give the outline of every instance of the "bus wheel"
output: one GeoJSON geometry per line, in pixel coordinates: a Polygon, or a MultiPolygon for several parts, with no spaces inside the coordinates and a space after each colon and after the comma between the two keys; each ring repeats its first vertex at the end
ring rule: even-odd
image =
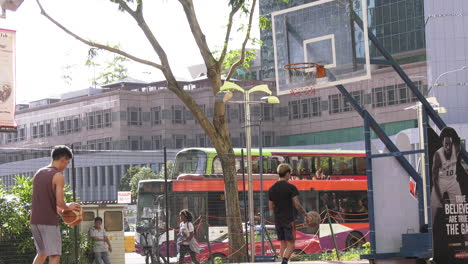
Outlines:
{"type": "Polygon", "coordinates": [[[227,260],[227,256],[221,253],[214,253],[212,256],[213,260],[216,260],[216,258],[221,258],[222,262],[226,262],[227,260]]]}
{"type": "Polygon", "coordinates": [[[347,249],[354,248],[361,248],[364,243],[366,242],[364,237],[362,234],[362,233],[354,231],[349,234],[346,239],[346,244],[345,244],[347,249]]]}

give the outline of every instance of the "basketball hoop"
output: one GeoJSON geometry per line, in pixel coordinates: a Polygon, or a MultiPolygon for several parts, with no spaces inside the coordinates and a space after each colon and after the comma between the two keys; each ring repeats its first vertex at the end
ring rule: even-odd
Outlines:
{"type": "Polygon", "coordinates": [[[292,88],[290,91],[290,95],[300,97],[304,95],[314,95],[315,93],[314,85],[317,83],[317,79],[320,79],[326,77],[326,70],[324,66],[317,63],[309,62],[303,62],[299,63],[285,64],[284,68],[289,74],[289,81],[295,83],[301,83],[303,87],[292,88]]]}

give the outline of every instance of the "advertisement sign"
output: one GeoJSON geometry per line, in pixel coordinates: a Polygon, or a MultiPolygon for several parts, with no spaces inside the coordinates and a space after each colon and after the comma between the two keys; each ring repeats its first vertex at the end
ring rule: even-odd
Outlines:
{"type": "Polygon", "coordinates": [[[118,203],[130,204],[131,202],[131,192],[127,191],[119,191],[118,194],[118,203]]]}
{"type": "Polygon", "coordinates": [[[465,170],[460,157],[461,141],[456,131],[450,127],[445,127],[438,136],[430,127],[428,132],[430,165],[431,171],[431,205],[433,229],[434,253],[434,262],[439,263],[462,264],[468,264],[468,190],[467,179],[468,175],[465,170]]]}
{"type": "Polygon", "coordinates": [[[0,29],[0,131],[7,131],[15,132],[17,125],[15,119],[15,94],[16,86],[15,67],[16,45],[15,41],[16,37],[14,31],[4,29],[0,29]]]}

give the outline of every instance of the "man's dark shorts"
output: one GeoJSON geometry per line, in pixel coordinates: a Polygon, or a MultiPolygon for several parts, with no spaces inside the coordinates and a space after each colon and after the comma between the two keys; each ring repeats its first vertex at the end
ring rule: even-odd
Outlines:
{"type": "Polygon", "coordinates": [[[295,240],[296,235],[295,224],[296,223],[293,222],[284,224],[277,223],[275,224],[278,240],[288,241],[295,240]]]}

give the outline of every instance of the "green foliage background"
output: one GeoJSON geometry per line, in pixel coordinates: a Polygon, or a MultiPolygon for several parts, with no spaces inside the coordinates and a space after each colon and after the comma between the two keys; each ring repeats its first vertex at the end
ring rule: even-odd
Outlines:
{"type": "MultiPolygon", "coordinates": [[[[29,222],[32,197],[32,178],[26,176],[18,175],[15,178],[15,184],[11,186],[7,191],[0,181],[0,252],[7,252],[0,254],[0,264],[9,263],[32,263],[35,256],[36,252],[29,222]]],[[[75,238],[73,228],[64,224],[60,217],[62,236],[62,254],[61,263],[74,263],[74,242],[75,238]]],[[[77,241],[79,245],[79,263],[88,263],[84,256],[84,251],[90,247],[90,243],[78,232],[77,241]]],[[[65,198],[66,202],[72,202],[72,194],[68,185],[65,188],[65,198]]]]}
{"type": "MultiPolygon", "coordinates": [[[[138,185],[140,180],[153,179],[164,179],[164,166],[159,173],[155,173],[151,168],[135,166],[134,167],[130,167],[120,181],[119,190],[122,191],[132,191],[132,198],[136,198],[138,193],[138,185]]],[[[168,161],[167,164],[168,178],[170,178],[172,174],[174,165],[173,161],[168,161]]]]}

